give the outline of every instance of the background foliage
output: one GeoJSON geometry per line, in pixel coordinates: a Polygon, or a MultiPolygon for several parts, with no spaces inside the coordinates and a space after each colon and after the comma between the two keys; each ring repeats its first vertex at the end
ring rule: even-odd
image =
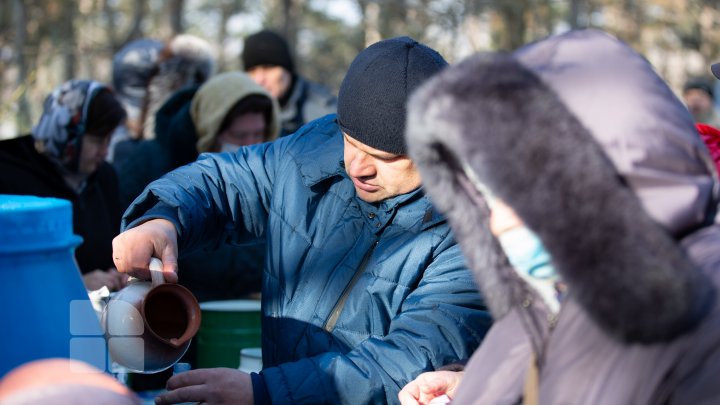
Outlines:
{"type": "Polygon", "coordinates": [[[244,36],[265,27],[274,28],[287,36],[296,54],[297,64],[303,74],[336,90],[349,63],[360,50],[379,39],[402,35],[409,35],[439,50],[451,63],[477,51],[510,50],[530,41],[573,28],[599,27],[619,37],[644,54],[676,91],[689,76],[709,75],[708,65],[720,59],[719,0],[309,0],[0,0],[0,137],[11,137],[28,132],[39,115],[43,98],[56,85],[70,78],[92,78],[109,83],[111,56],[128,41],[142,37],[165,39],[177,33],[192,33],[212,42],[218,57],[219,71],[241,69],[239,58],[244,36]]]}

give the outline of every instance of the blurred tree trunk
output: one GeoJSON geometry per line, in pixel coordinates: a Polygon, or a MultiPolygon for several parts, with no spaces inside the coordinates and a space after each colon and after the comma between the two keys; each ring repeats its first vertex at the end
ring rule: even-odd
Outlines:
{"type": "Polygon", "coordinates": [[[117,48],[113,49],[116,51],[120,49],[124,44],[136,39],[143,37],[142,25],[143,19],[145,12],[146,0],[135,0],[133,10],[132,20],[132,24],[131,28],[122,43],[118,44],[117,48]]]}
{"type": "Polygon", "coordinates": [[[625,22],[624,27],[621,28],[623,33],[622,38],[636,49],[642,52],[643,48],[642,40],[642,27],[644,26],[645,14],[643,3],[642,1],[632,0],[624,0],[622,6],[622,15],[624,16],[625,22]]]}
{"type": "Polygon", "coordinates": [[[27,33],[26,29],[27,23],[27,11],[23,0],[13,0],[12,5],[12,12],[15,29],[14,51],[15,55],[15,61],[18,70],[17,81],[17,88],[21,89],[18,95],[18,111],[15,122],[19,133],[23,133],[31,128],[31,113],[27,95],[27,90],[29,86],[27,68],[25,56],[26,49],[27,33]]]}
{"type": "Polygon", "coordinates": [[[143,37],[142,24],[144,15],[146,10],[146,0],[134,0],[129,8],[112,7],[113,0],[102,0],[101,11],[102,15],[107,25],[108,45],[112,55],[120,50],[124,45],[133,40],[138,39],[143,37]],[[119,22],[123,17],[128,17],[127,32],[122,33],[123,28],[119,22]],[[122,18],[119,21],[118,17],[122,18]]]}
{"type": "Polygon", "coordinates": [[[496,4],[495,9],[501,20],[502,27],[497,39],[497,45],[500,50],[513,50],[524,44],[527,28],[525,20],[525,14],[529,11],[530,7],[529,0],[521,0],[511,1],[499,0],[496,4]]]}
{"type": "Polygon", "coordinates": [[[226,63],[225,53],[221,50],[224,49],[224,44],[227,38],[227,24],[230,17],[236,12],[235,7],[231,3],[223,2],[220,7],[220,21],[218,29],[217,38],[217,43],[220,47],[221,51],[219,52],[217,63],[218,71],[224,71],[226,63]]]}
{"type": "Polygon", "coordinates": [[[556,14],[553,5],[553,0],[539,0],[537,4],[533,7],[534,11],[534,17],[537,27],[532,37],[542,37],[550,35],[553,33],[556,22],[556,14]]]}
{"type": "Polygon", "coordinates": [[[171,33],[173,36],[184,32],[183,22],[184,0],[169,0],[168,3],[171,33]]]}
{"type": "Polygon", "coordinates": [[[586,25],[581,23],[581,13],[584,9],[584,4],[586,0],[570,0],[568,16],[567,21],[571,29],[577,29],[586,25]]]}
{"type": "Polygon", "coordinates": [[[57,21],[57,32],[63,52],[63,81],[75,78],[77,62],[75,51],[76,53],[77,46],[75,24],[74,24],[77,11],[77,3],[72,0],[65,0],[60,3],[60,9],[59,18],[57,21]]]}
{"type": "Polygon", "coordinates": [[[108,46],[109,46],[113,53],[119,49],[117,34],[117,21],[116,10],[110,6],[110,0],[100,0],[102,4],[101,5],[102,12],[106,23],[107,31],[107,38],[109,42],[108,46]]]}
{"type": "Polygon", "coordinates": [[[407,6],[405,0],[386,0],[384,3],[385,7],[380,14],[381,15],[380,24],[380,34],[383,39],[399,35],[403,35],[407,34],[407,20],[409,8],[407,6]]]}
{"type": "MultiPolygon", "coordinates": [[[[0,1],[0,47],[8,46],[13,34],[12,30],[16,28],[13,22],[13,9],[14,5],[12,1],[0,1]]],[[[5,78],[6,66],[7,62],[3,56],[0,56],[0,90],[5,78]]],[[[3,104],[0,98],[0,107],[3,104]]]]}
{"type": "Polygon", "coordinates": [[[297,59],[297,54],[296,50],[297,46],[297,37],[300,24],[302,4],[300,3],[305,0],[281,0],[281,9],[282,19],[280,32],[287,40],[294,58],[297,59]]]}
{"type": "Polygon", "coordinates": [[[380,5],[374,1],[364,1],[360,0],[358,3],[362,11],[363,17],[362,21],[363,23],[363,32],[365,47],[366,47],[382,39],[380,31],[380,5]]]}
{"type": "Polygon", "coordinates": [[[297,36],[303,21],[303,14],[306,0],[264,0],[267,5],[269,2],[264,28],[272,29],[285,38],[290,48],[291,53],[296,60],[298,56],[297,49],[297,36]]]}
{"type": "Polygon", "coordinates": [[[12,21],[14,4],[10,1],[0,1],[0,44],[3,44],[7,38],[7,37],[11,35],[10,31],[13,26],[12,21]]]}

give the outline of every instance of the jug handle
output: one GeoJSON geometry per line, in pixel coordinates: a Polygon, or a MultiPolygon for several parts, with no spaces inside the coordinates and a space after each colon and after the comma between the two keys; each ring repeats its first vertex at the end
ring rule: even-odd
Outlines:
{"type": "Polygon", "coordinates": [[[161,260],[157,258],[151,256],[149,267],[151,278],[152,286],[154,287],[164,283],[163,264],[161,260]]]}

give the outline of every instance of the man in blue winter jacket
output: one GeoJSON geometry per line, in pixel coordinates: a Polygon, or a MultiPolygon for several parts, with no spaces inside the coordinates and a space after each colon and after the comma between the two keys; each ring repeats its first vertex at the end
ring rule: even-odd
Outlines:
{"type": "Polygon", "coordinates": [[[404,137],[407,98],[414,89],[448,64],[437,52],[409,38],[403,37],[380,41],[361,52],[352,63],[339,91],[338,113],[310,122],[293,135],[273,142],[241,148],[237,153],[203,154],[197,162],[174,171],[149,186],[127,211],[123,220],[124,232],[114,240],[114,260],[119,270],[147,278],[150,256],[162,258],[166,281],[177,281],[177,253],[216,247],[222,243],[242,243],[264,237],[267,247],[262,299],[263,324],[262,343],[264,369],[259,373],[247,374],[235,369],[199,369],[177,375],[168,381],[169,392],[157,398],[158,403],[198,402],[209,403],[395,403],[399,389],[420,373],[470,356],[482,339],[491,321],[445,218],[438,214],[422,191],[419,173],[407,155],[404,137]]]}

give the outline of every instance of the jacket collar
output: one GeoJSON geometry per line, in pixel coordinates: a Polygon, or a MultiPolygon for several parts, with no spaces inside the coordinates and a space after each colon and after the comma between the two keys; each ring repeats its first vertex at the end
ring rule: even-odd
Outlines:
{"type": "Polygon", "coordinates": [[[300,152],[295,156],[304,186],[312,187],[325,180],[336,176],[340,176],[344,173],[343,160],[343,143],[342,134],[335,118],[335,113],[306,124],[292,136],[297,137],[301,136],[307,138],[300,152]]]}

